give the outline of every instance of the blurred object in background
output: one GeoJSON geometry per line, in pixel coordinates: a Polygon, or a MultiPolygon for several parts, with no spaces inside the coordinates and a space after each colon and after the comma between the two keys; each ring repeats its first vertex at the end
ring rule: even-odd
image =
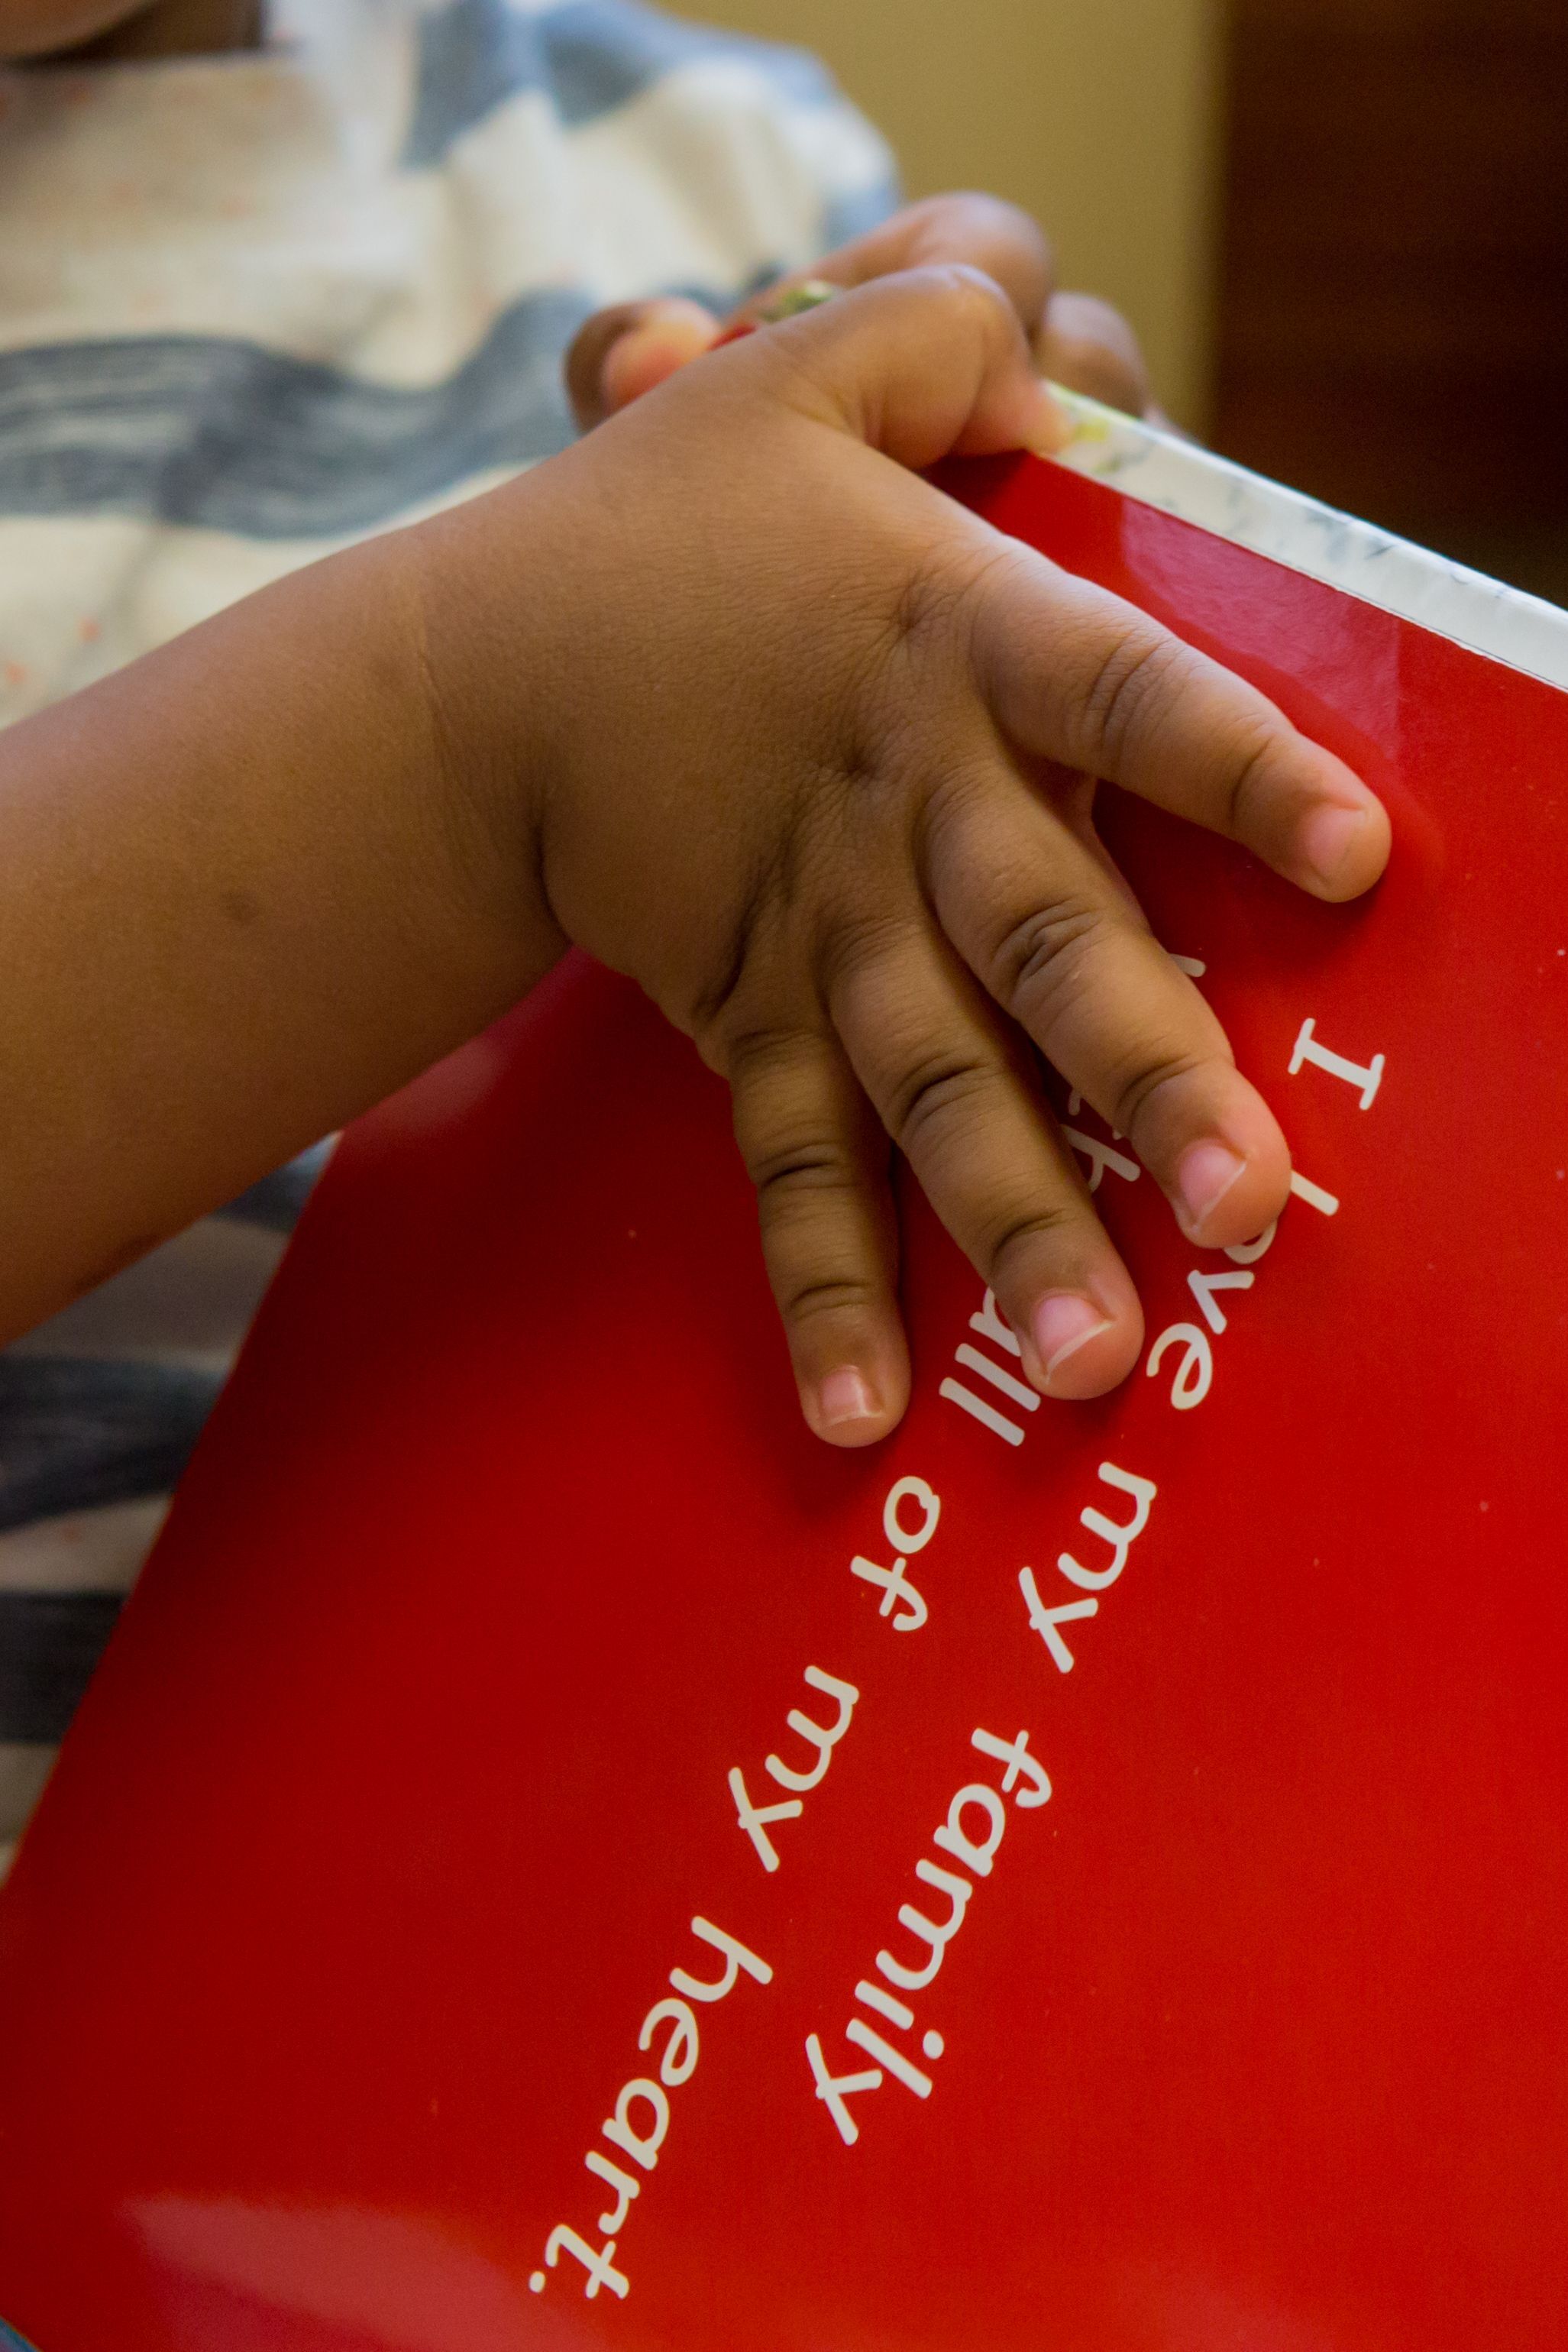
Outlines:
{"type": "Polygon", "coordinates": [[[1228,455],[1521,585],[1568,604],[1568,0],[1231,0],[1215,438],[1228,455]]]}
{"type": "Polygon", "coordinates": [[[910,195],[978,186],[1019,203],[1046,224],[1056,242],[1062,282],[1091,289],[1116,303],[1136,325],[1166,404],[1181,422],[1201,431],[1207,419],[1219,18],[1217,0],[685,0],[684,12],[814,49],[895,145],[910,195]]]}

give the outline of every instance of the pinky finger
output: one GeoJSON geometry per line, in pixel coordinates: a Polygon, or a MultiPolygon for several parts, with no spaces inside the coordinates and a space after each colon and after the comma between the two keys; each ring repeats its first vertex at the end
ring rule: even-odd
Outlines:
{"type": "Polygon", "coordinates": [[[910,1390],[908,1356],[896,1300],[897,1228],[890,1181],[891,1146],[837,1044],[818,1033],[800,1032],[750,1040],[731,1054],[729,1069],[737,1138],[757,1190],[765,1262],[784,1327],[805,1419],[817,1434],[834,1445],[857,1448],[888,1434],[903,1415],[910,1390]]]}

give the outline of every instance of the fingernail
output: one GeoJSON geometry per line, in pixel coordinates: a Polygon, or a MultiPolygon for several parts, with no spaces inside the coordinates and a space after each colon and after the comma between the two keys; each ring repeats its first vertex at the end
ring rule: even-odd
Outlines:
{"type": "Polygon", "coordinates": [[[1336,887],[1367,823],[1365,811],[1338,805],[1327,805],[1315,810],[1303,823],[1299,833],[1299,848],[1302,862],[1324,887],[1336,887]]]}
{"type": "Polygon", "coordinates": [[[1088,1342],[1113,1327],[1100,1305],[1082,1294],[1060,1293],[1048,1295],[1034,1308],[1030,1328],[1043,1382],[1049,1388],[1054,1375],[1088,1342]]]}
{"type": "Polygon", "coordinates": [[[822,1379],[818,1391],[818,1419],[823,1429],[857,1422],[875,1421],[879,1416],[878,1404],[869,1385],[856,1367],[843,1366],[830,1372],[822,1379]]]}
{"type": "Polygon", "coordinates": [[[1191,1146],[1181,1157],[1176,1172],[1176,1190],[1182,1220],[1190,1239],[1200,1240],[1206,1223],[1245,1171],[1248,1162],[1227,1144],[1215,1140],[1206,1140],[1191,1146]]]}

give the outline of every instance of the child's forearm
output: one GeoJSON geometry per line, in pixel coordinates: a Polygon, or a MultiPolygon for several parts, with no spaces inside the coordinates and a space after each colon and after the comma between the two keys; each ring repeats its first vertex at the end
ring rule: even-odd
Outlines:
{"type": "MultiPolygon", "coordinates": [[[[498,857],[469,776],[476,746],[445,743],[423,669],[421,605],[401,534],[300,572],[102,683],[0,736],[0,1331],[7,1338],[394,1087],[515,1002],[561,950],[526,856],[498,857]]],[[[528,778],[511,775],[507,803],[526,837],[528,778]]]]}

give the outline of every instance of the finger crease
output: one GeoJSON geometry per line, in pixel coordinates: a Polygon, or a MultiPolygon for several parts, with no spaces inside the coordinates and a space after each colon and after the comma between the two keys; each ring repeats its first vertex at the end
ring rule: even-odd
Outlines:
{"type": "Polygon", "coordinates": [[[985,1240],[982,1247],[990,1276],[998,1276],[1004,1260],[1022,1244],[1035,1239],[1054,1237],[1075,1227],[1081,1221],[1082,1212],[1076,1201],[1067,1202],[1010,1220],[1000,1227],[997,1234],[985,1240]]]}
{"type": "Polygon", "coordinates": [[[791,1289],[780,1298],[781,1308],[786,1317],[795,1324],[849,1308],[862,1309],[876,1303],[881,1295],[876,1286],[863,1279],[846,1277],[838,1279],[821,1278],[791,1289]]]}
{"type": "Polygon", "coordinates": [[[1161,636],[1148,637],[1142,629],[1129,628],[1103,657],[1082,700],[1089,744],[1098,747],[1092,764],[1119,767],[1123,749],[1137,726],[1152,695],[1156,694],[1169,667],[1187,658],[1187,649],[1161,636]]]}
{"type": "Polygon", "coordinates": [[[698,1036],[716,1026],[737,993],[755,947],[760,914],[779,879],[779,857],[777,854],[763,864],[753,877],[731,926],[728,951],[717,979],[697,996],[690,1015],[690,1029],[698,1036]]]}
{"type": "Polygon", "coordinates": [[[989,1087],[997,1075],[983,1064],[947,1055],[909,1073],[896,1087],[890,1108],[888,1128],[902,1149],[908,1154],[925,1130],[989,1087]]]}
{"type": "Polygon", "coordinates": [[[1009,1008],[1046,987],[1060,987],[1070,976],[1084,948],[1100,933],[1104,919],[1096,909],[1065,901],[1059,906],[1037,908],[1013,928],[993,953],[992,992],[1009,1008]]]}
{"type": "Polygon", "coordinates": [[[826,1146],[817,1149],[806,1149],[773,1156],[753,1165],[751,1174],[760,1199],[783,1192],[820,1192],[854,1189],[854,1173],[841,1151],[826,1146]]]}
{"type": "Polygon", "coordinates": [[[1191,1076],[1202,1064],[1199,1056],[1173,1056],[1152,1066],[1142,1067],[1135,1077],[1125,1083],[1116,1094],[1111,1118],[1112,1125],[1124,1136],[1133,1136],[1135,1122],[1163,1089],[1191,1076]]]}

